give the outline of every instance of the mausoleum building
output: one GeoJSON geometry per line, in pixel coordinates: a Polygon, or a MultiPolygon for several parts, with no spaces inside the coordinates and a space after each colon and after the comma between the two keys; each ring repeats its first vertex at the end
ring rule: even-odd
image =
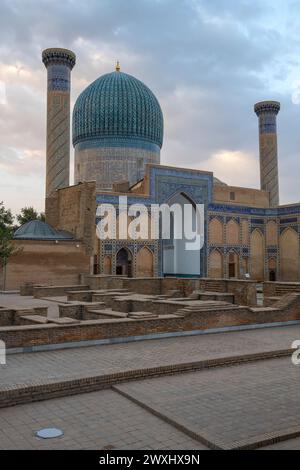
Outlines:
{"type": "Polygon", "coordinates": [[[84,246],[87,262],[84,271],[100,274],[123,275],[135,277],[161,277],[165,276],[227,278],[263,280],[300,281],[300,203],[280,206],[277,143],[277,116],[281,105],[276,101],[257,102],[254,109],[259,121],[259,156],[261,176],[261,189],[228,186],[209,172],[163,165],[163,114],[159,103],[153,92],[138,79],[120,70],[119,63],[114,71],[99,77],[79,95],[73,108],[72,139],[75,155],[73,187],[68,185],[69,166],[68,143],[70,136],[70,112],[69,99],[71,71],[75,63],[75,53],[57,48],[44,51],[43,60],[48,70],[47,171],[46,222],[55,229],[71,235],[73,240],[84,246]],[[119,239],[99,240],[96,235],[96,210],[98,205],[108,203],[118,206],[119,196],[127,196],[128,204],[144,204],[150,212],[151,204],[193,204],[204,204],[204,245],[201,250],[188,252],[185,248],[185,240],[141,239],[119,239]]]}

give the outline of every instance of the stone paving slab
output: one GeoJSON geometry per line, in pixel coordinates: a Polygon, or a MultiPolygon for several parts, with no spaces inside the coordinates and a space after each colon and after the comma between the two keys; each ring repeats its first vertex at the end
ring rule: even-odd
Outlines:
{"type": "Polygon", "coordinates": [[[30,353],[11,354],[7,356],[7,366],[0,366],[0,391],[16,386],[38,382],[57,381],[92,376],[96,376],[119,373],[135,370],[190,363],[200,361],[205,361],[249,354],[258,354],[273,351],[290,349],[292,342],[296,339],[300,339],[300,325],[293,326],[214,334],[160,339],[126,343],[86,347],[30,353]]]}
{"type": "MultiPolygon", "coordinates": [[[[128,398],[152,411],[160,417],[189,433],[212,448],[228,449],[233,448],[254,448],[274,441],[278,438],[283,439],[300,436],[300,403],[299,398],[300,376],[300,366],[294,366],[289,358],[285,358],[240,365],[232,367],[213,369],[194,373],[126,383],[113,387],[128,398]]],[[[279,446],[284,444],[275,444],[279,446]]]]}
{"type": "Polygon", "coordinates": [[[205,446],[182,433],[168,424],[127,400],[111,390],[80,395],[13,407],[0,410],[0,449],[39,449],[43,450],[50,449],[112,449],[156,449],[170,450],[168,449],[205,450],[205,446]],[[58,427],[64,431],[64,437],[47,440],[35,438],[34,432],[45,427],[58,427]]]}

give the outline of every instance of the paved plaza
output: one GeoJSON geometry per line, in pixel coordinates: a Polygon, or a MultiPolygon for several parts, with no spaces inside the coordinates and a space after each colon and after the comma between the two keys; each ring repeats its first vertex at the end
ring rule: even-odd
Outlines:
{"type": "Polygon", "coordinates": [[[0,410],[0,449],[94,449],[99,450],[108,449],[205,449],[205,446],[189,437],[175,428],[149,413],[112,390],[96,392],[13,407],[0,410]],[[35,431],[48,426],[61,428],[64,432],[64,437],[51,440],[39,439],[35,436],[35,431]]]}
{"type": "MultiPolygon", "coordinates": [[[[300,406],[299,402],[300,368],[291,364],[291,343],[300,338],[300,325],[191,336],[177,337],[125,343],[26,353],[8,354],[6,366],[0,366],[0,449],[192,449],[233,448],[300,449],[300,406]],[[50,440],[37,439],[35,432],[44,427],[58,427],[64,431],[63,437],[50,440]],[[7,397],[11,391],[16,398],[22,391],[23,395],[19,405],[12,406],[7,397]],[[186,373],[185,364],[204,364],[186,373]],[[92,380],[101,377],[110,379],[104,386],[92,380]],[[77,388],[69,389],[69,381],[75,381],[77,388]],[[153,368],[160,368],[160,373],[151,374],[153,368]],[[163,369],[177,365],[176,371],[163,369]],[[41,390],[38,396],[33,395],[39,386],[41,390]],[[130,379],[121,375],[131,373],[130,379]]],[[[56,302],[26,298],[26,305],[31,306],[33,302],[50,304],[55,315],[56,302]]],[[[18,297],[5,295],[6,301],[17,305],[18,297]]]]}
{"type": "Polygon", "coordinates": [[[292,365],[290,358],[284,358],[240,365],[232,367],[225,367],[188,374],[141,381],[119,385],[115,387],[130,398],[148,407],[155,412],[194,433],[201,439],[206,439],[212,444],[222,448],[233,448],[251,443],[259,444],[271,432],[278,436],[296,429],[300,430],[300,405],[299,398],[300,376],[300,368],[292,365]]]}
{"type": "Polygon", "coordinates": [[[244,331],[181,337],[133,342],[122,344],[95,346],[29,353],[10,354],[7,358],[7,366],[1,368],[1,375],[0,390],[8,386],[32,383],[43,380],[69,379],[99,375],[118,373],[132,370],[210,360],[236,356],[280,350],[289,350],[294,340],[300,338],[300,325],[277,328],[270,328],[244,331]]]}
{"type": "Polygon", "coordinates": [[[197,372],[131,382],[115,385],[112,389],[31,403],[0,409],[0,449],[7,449],[140,449],[185,449],[232,448],[247,446],[270,449],[300,448],[300,438],[285,439],[294,432],[300,437],[300,406],[299,401],[300,367],[293,366],[289,358],[260,361],[228,367],[221,367],[197,372]],[[51,440],[43,440],[36,437],[34,432],[44,427],[58,427],[64,431],[63,437],[51,440]],[[268,446],[262,444],[271,436],[285,440],[268,446]]]}

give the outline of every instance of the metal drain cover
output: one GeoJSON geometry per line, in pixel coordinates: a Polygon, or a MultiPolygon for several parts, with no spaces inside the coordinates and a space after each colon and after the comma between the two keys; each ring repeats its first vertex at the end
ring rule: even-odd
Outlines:
{"type": "Polygon", "coordinates": [[[43,439],[51,439],[63,436],[63,431],[57,428],[45,428],[36,432],[36,436],[43,439]]]}

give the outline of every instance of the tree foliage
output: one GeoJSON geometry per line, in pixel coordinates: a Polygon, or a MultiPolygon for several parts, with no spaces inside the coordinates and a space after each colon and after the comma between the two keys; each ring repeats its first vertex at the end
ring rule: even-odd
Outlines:
{"type": "MultiPolygon", "coordinates": [[[[0,266],[2,267],[6,265],[10,256],[17,253],[22,249],[17,247],[13,242],[13,238],[14,232],[17,228],[14,224],[14,218],[10,209],[6,209],[3,202],[0,202],[0,266]]],[[[44,213],[39,213],[31,206],[22,208],[20,214],[17,215],[16,218],[19,224],[22,225],[32,220],[38,220],[45,221],[45,217],[44,213]]]]}
{"type": "Polygon", "coordinates": [[[38,220],[45,221],[45,217],[44,213],[38,213],[33,207],[29,206],[30,207],[26,207],[22,208],[20,214],[17,215],[16,218],[20,226],[30,221],[34,220],[38,220]]]}
{"type": "Polygon", "coordinates": [[[9,209],[5,209],[3,202],[0,202],[0,265],[5,266],[9,257],[18,251],[12,242],[14,229],[13,224],[13,217],[11,212],[9,209]]]}

